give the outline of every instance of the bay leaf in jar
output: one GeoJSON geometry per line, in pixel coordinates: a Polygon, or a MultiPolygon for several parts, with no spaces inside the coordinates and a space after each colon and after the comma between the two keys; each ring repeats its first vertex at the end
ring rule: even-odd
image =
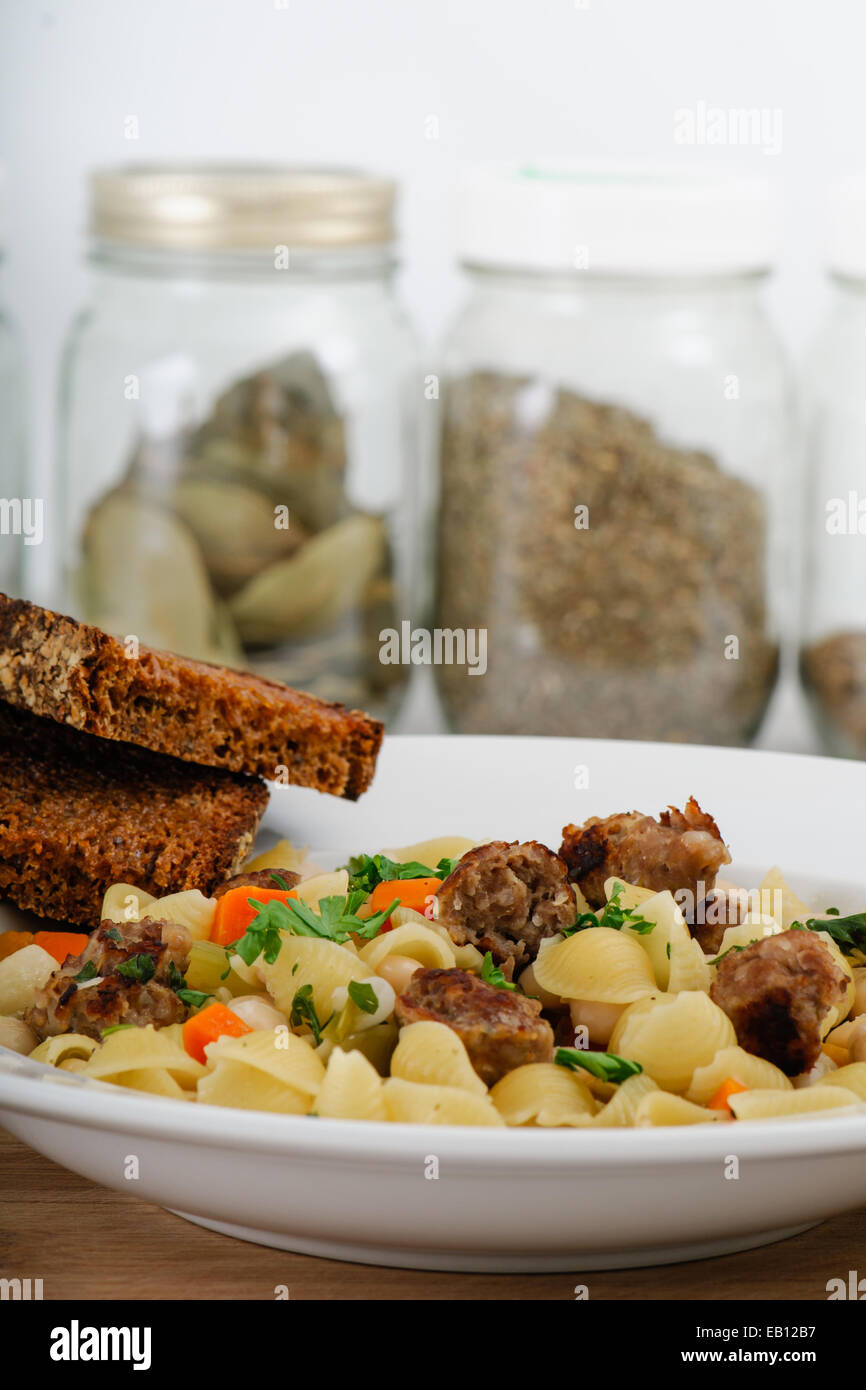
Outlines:
{"type": "Polygon", "coordinates": [[[345,519],[311,539],[293,556],[266,569],[229,600],[229,608],[243,643],[258,645],[274,644],[327,628],[348,611],[362,603],[366,586],[384,565],[386,554],[385,528],[382,519],[358,513],[345,519]]]}
{"type": "Polygon", "coordinates": [[[294,553],[302,543],[305,534],[298,525],[278,526],[274,505],[263,492],[241,484],[201,477],[186,477],[179,480],[170,495],[170,504],[195,536],[214,589],[221,597],[230,595],[271,564],[294,553]]]}
{"type": "Polygon", "coordinates": [[[219,612],[198,547],[189,529],[173,513],[136,494],[132,489],[120,487],[105,495],[92,510],[85,525],[79,581],[81,597],[88,620],[119,636],[135,635],[142,644],[212,662],[234,662],[240,658],[240,648],[229,612],[219,612]]]}
{"type": "Polygon", "coordinates": [[[216,399],[210,418],[195,432],[188,445],[187,468],[210,477],[218,469],[224,477],[227,463],[234,478],[264,488],[275,502],[286,504],[305,530],[316,532],[335,524],[349,512],[345,494],[346,447],[343,420],[334,407],[326,377],[311,353],[294,353],[234,383],[216,399]]]}

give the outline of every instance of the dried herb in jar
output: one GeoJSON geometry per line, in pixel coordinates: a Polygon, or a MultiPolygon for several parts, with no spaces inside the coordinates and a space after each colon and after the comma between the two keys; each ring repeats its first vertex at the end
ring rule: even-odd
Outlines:
{"type": "Polygon", "coordinates": [[[775,681],[778,659],[765,608],[767,531],[764,501],[756,489],[726,472],[706,453],[670,447],[648,421],[615,404],[596,402],[543,383],[481,371],[446,386],[442,437],[436,623],[443,628],[487,628],[488,670],[483,677],[455,665],[436,668],[438,685],[451,723],[458,731],[623,737],[738,744],[749,740],[760,722],[775,681]]]}

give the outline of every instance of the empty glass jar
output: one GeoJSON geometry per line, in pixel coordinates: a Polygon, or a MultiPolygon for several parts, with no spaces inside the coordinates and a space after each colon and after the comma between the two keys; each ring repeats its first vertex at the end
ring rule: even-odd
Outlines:
{"type": "Polygon", "coordinates": [[[442,629],[474,631],[486,641],[486,670],[455,661],[437,666],[438,685],[451,726],[458,731],[598,736],[740,744],[753,738],[766,708],[777,674],[785,500],[781,477],[787,460],[785,371],[759,296],[772,256],[772,222],[766,189],[751,183],[720,184],[697,179],[527,169],[484,173],[469,184],[463,196],[462,256],[469,295],[444,345],[436,622],[442,629]]]}
{"type": "Polygon", "coordinates": [[[112,632],[197,658],[247,667],[329,698],[387,713],[405,672],[379,662],[379,632],[407,610],[411,570],[417,386],[414,339],[392,289],[394,187],[390,182],[351,172],[255,168],[154,169],[143,167],[96,174],[92,182],[92,299],[71,333],[64,369],[62,482],[66,508],[65,604],[112,632]]]}

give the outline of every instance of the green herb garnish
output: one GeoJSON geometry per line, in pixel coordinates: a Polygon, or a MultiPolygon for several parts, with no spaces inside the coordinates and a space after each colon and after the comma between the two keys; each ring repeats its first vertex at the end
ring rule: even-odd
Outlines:
{"type": "Polygon", "coordinates": [[[132,1024],[119,1024],[117,1025],[113,1025],[101,1030],[100,1036],[104,1038],[119,1031],[127,1030],[136,1026],[132,1024]]]}
{"type": "Polygon", "coordinates": [[[306,1024],[312,1032],[316,1045],[320,1044],[322,1031],[325,1025],[321,1023],[318,1017],[313,999],[313,986],[308,983],[297,990],[292,1001],[290,1016],[290,1023],[293,1028],[306,1024]]]}
{"type": "Polygon", "coordinates": [[[587,912],[579,914],[573,926],[565,930],[564,935],[569,936],[580,930],[601,926],[618,930],[626,927],[641,935],[651,933],[655,924],[642,917],[637,909],[623,908],[619,903],[626,886],[618,881],[614,886],[610,899],[599,912],[587,912]]]}
{"type": "Polygon", "coordinates": [[[146,953],[142,953],[135,956],[117,966],[117,972],[125,978],[141,983],[147,983],[155,974],[156,967],[152,956],[146,953]]]}
{"type": "Polygon", "coordinates": [[[169,962],[169,985],[175,992],[185,987],[185,978],[173,959],[169,962]]]}
{"type": "Polygon", "coordinates": [[[105,929],[102,934],[104,938],[112,941],[121,946],[125,945],[124,939],[120,931],[115,925],[105,929]]]}
{"type": "MultiPolygon", "coordinates": [[[[720,961],[724,959],[732,952],[739,952],[746,949],[746,945],[736,944],[732,944],[729,948],[708,962],[712,965],[717,965],[720,961]]],[[[756,940],[761,939],[756,937],[756,940]]],[[[753,942],[749,944],[755,944],[753,942]]]]}
{"type": "Polygon", "coordinates": [[[84,983],[96,977],[98,973],[96,965],[93,961],[88,961],[82,968],[73,978],[76,983],[84,983]]]}
{"type": "Polygon", "coordinates": [[[573,1070],[584,1069],[600,1080],[612,1083],[619,1083],[631,1076],[641,1074],[643,1069],[638,1062],[626,1059],[611,1053],[586,1051],[561,1047],[556,1049],[554,1060],[557,1064],[573,1070]]]}
{"type": "Polygon", "coordinates": [[[278,874],[273,871],[270,875],[271,879],[284,891],[291,891],[290,887],[283,878],[278,874]]]}
{"type": "Polygon", "coordinates": [[[178,998],[189,1007],[199,1009],[203,1007],[206,1001],[215,997],[211,993],[184,988],[180,988],[175,991],[178,998]]]}
{"type": "Polygon", "coordinates": [[[496,988],[514,991],[517,987],[514,983],[507,980],[502,970],[493,965],[492,952],[488,951],[484,957],[479,977],[486,983],[496,988]]]}
{"type": "Polygon", "coordinates": [[[371,856],[364,854],[351,858],[345,867],[349,873],[349,890],[362,890],[368,895],[380,882],[425,877],[438,877],[443,879],[451,875],[459,860],[442,857],[434,869],[417,861],[397,862],[382,854],[371,856]]]}
{"type": "Polygon", "coordinates": [[[857,953],[866,954],[866,912],[842,916],[832,914],[832,910],[828,909],[832,920],[809,918],[804,922],[794,921],[789,929],[801,929],[827,933],[847,956],[857,953]]]}
{"type": "Polygon", "coordinates": [[[379,1001],[375,989],[369,984],[363,981],[351,980],[347,986],[348,997],[364,1012],[368,1014],[375,1014],[379,1006],[379,1001]]]}

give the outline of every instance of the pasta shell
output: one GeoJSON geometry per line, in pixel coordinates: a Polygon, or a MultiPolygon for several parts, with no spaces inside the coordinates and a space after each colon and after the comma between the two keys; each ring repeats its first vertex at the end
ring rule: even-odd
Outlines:
{"type": "Polygon", "coordinates": [[[58,968],[56,959],[36,943],[24,947],[0,960],[0,1015],[22,1015],[34,1002],[37,990],[41,988],[58,968]]]}
{"type": "Polygon", "coordinates": [[[166,1072],[181,1088],[191,1089],[205,1072],[205,1068],[185,1051],[180,1040],[180,1028],[170,1027],[158,1029],[149,1024],[142,1028],[128,1028],[107,1036],[93,1053],[86,1065],[86,1075],[112,1083],[129,1072],[156,1071],[166,1072]]]}
{"type": "Polygon", "coordinates": [[[288,1114],[308,1114],[312,1108],[313,1098],[308,1092],[299,1090],[276,1077],[236,1060],[225,1058],[198,1082],[197,1095],[199,1103],[288,1114]]]}
{"type": "Polygon", "coordinates": [[[730,1097],[729,1104],[737,1120],[794,1117],[853,1106],[860,1107],[861,1101],[858,1095],[840,1085],[829,1086],[823,1083],[815,1086],[787,1091],[772,1089],[759,1089],[740,1092],[730,1097]]]}
{"type": "Polygon", "coordinates": [[[636,1110],[635,1123],[636,1127],[650,1127],[719,1122],[724,1119],[722,1112],[708,1110],[687,1100],[680,1096],[661,1090],[657,1090],[643,1097],[636,1110]]]}
{"type": "Polygon", "coordinates": [[[137,886],[127,883],[116,883],[109,887],[104,896],[101,911],[101,919],[120,923],[140,920],[146,913],[146,909],[157,900],[154,896],[137,886]]]}
{"type": "Polygon", "coordinates": [[[515,1068],[495,1084],[491,1092],[491,1099],[507,1124],[511,1126],[533,1125],[541,1127],[580,1126],[588,1124],[595,1112],[596,1105],[586,1085],[577,1075],[563,1067],[550,1063],[534,1063],[515,1068]]]}
{"type": "Polygon", "coordinates": [[[373,939],[360,949],[360,959],[374,972],[389,955],[402,955],[418,961],[426,968],[455,968],[455,953],[453,947],[420,916],[418,921],[407,922],[373,939]]]}
{"type": "Polygon", "coordinates": [[[330,1056],[326,1073],[316,1097],[315,1108],[317,1114],[324,1117],[383,1121],[387,1119],[382,1080],[372,1065],[360,1051],[346,1052],[337,1047],[330,1056]]]}
{"type": "Polygon", "coordinates": [[[659,1091],[655,1081],[645,1074],[638,1074],[627,1078],[617,1089],[614,1095],[603,1108],[593,1117],[592,1124],[599,1127],[626,1127],[634,1125],[637,1112],[642,1101],[648,1094],[659,1091]]]}
{"type": "Polygon", "coordinates": [[[427,1085],[392,1077],[384,1082],[384,1096],[388,1118],[393,1122],[442,1125],[503,1126],[504,1121],[488,1096],[474,1095],[464,1089],[445,1086],[427,1085]]]}
{"type": "Polygon", "coordinates": [[[821,1086],[840,1086],[856,1094],[861,1101],[866,1101],[866,1062],[856,1062],[840,1067],[821,1078],[821,1086]]]}
{"type": "Polygon", "coordinates": [[[456,1032],[444,1024],[431,1021],[421,1021],[404,1027],[400,1032],[398,1043],[391,1059],[391,1076],[430,1085],[455,1087],[480,1095],[487,1095],[487,1087],[474,1070],[463,1042],[456,1032]]]}
{"type": "Polygon", "coordinates": [[[640,1000],[628,1008],[614,1029],[610,1044],[610,1051],[638,1062],[662,1089],[680,1092],[687,1090],[696,1068],[708,1065],[721,1048],[736,1045],[735,1030],[726,1014],[702,991],[682,991],[640,1000]]]}
{"type": "Polygon", "coordinates": [[[64,1061],[72,1058],[88,1060],[100,1044],[94,1038],[80,1034],[70,1033],[46,1039],[30,1053],[32,1060],[59,1067],[64,1061]]]}
{"type": "Polygon", "coordinates": [[[720,1049],[710,1063],[695,1070],[686,1094],[687,1099],[699,1105],[706,1105],[725,1080],[732,1077],[749,1089],[771,1089],[792,1090],[792,1082],[781,1070],[765,1059],[754,1055],[735,1045],[720,1049]]]}
{"type": "Polygon", "coordinates": [[[227,1059],[262,1072],[312,1097],[318,1091],[325,1074],[325,1067],[311,1046],[302,1038],[283,1027],[247,1033],[239,1037],[222,1036],[206,1048],[209,1069],[227,1059]]]}
{"type": "Polygon", "coordinates": [[[562,998],[610,1003],[630,1003],[656,991],[657,987],[648,956],[632,935],[611,928],[599,927],[581,931],[540,951],[534,964],[535,977],[542,988],[562,998]]]}
{"type": "Polygon", "coordinates": [[[289,1017],[297,990],[308,984],[312,986],[313,1002],[319,1019],[323,1024],[331,1015],[333,991],[340,986],[347,986],[351,980],[367,980],[374,971],[353,952],[335,942],[281,932],[281,951],[274,962],[268,963],[260,956],[255,969],[279,1009],[289,1017]]]}

